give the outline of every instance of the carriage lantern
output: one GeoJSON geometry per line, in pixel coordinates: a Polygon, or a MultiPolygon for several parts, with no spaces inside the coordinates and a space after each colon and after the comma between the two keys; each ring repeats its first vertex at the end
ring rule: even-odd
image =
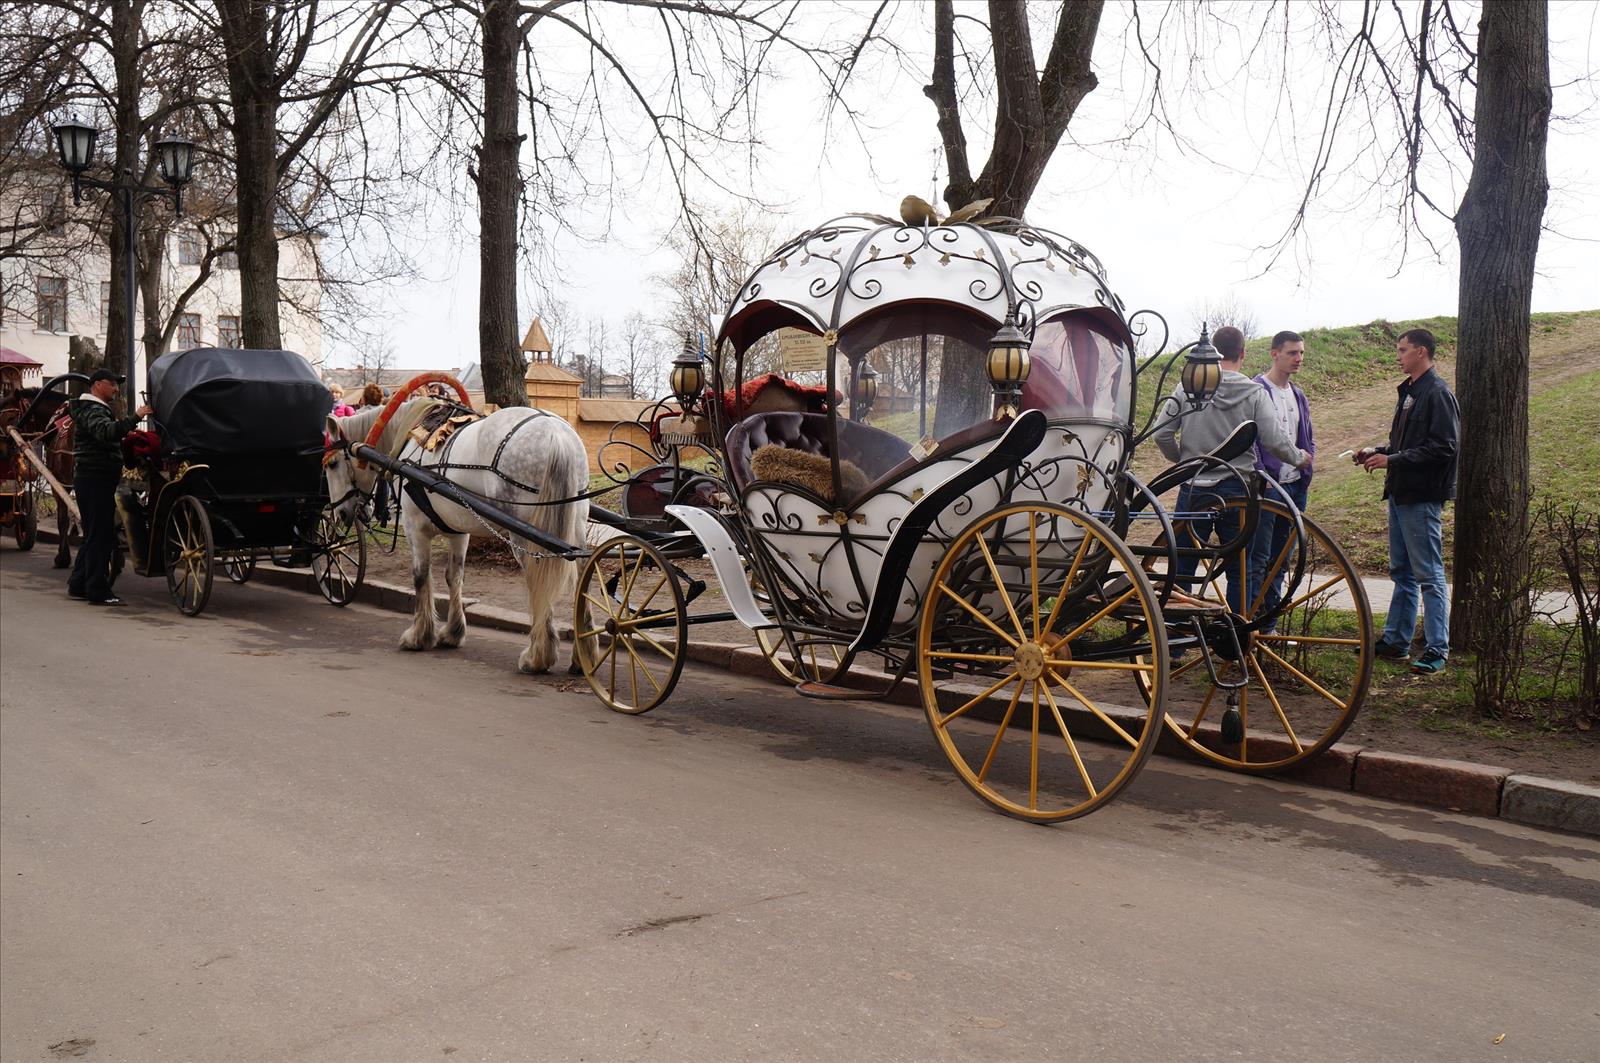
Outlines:
{"type": "Polygon", "coordinates": [[[704,361],[692,337],[686,335],[682,354],[674,361],[669,380],[671,389],[686,414],[703,393],[706,380],[704,361]]]}
{"type": "Polygon", "coordinates": [[[1029,339],[1017,326],[1014,307],[1008,311],[1004,324],[991,341],[986,365],[988,377],[995,391],[997,417],[1015,413],[1022,389],[1030,373],[1029,339]]]}
{"type": "Polygon", "coordinates": [[[865,420],[870,414],[878,395],[878,373],[870,364],[863,362],[857,377],[852,403],[853,418],[857,420],[865,420]]]}
{"type": "Polygon", "coordinates": [[[1203,323],[1201,337],[1189,353],[1181,373],[1182,387],[1192,406],[1198,409],[1213,397],[1221,382],[1221,361],[1220,354],[1210,341],[1208,329],[1203,323]]]}

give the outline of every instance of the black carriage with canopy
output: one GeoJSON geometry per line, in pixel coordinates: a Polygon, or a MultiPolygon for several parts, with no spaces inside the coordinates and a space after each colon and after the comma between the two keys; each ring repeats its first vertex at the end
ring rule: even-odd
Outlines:
{"type": "Polygon", "coordinates": [[[124,483],[117,502],[136,572],[149,576],[165,575],[175,604],[186,616],[200,613],[210,597],[213,567],[220,566],[231,582],[247,582],[258,559],[268,558],[281,565],[310,565],[320,591],[336,606],[353,601],[365,574],[365,542],[358,525],[333,518],[321,466],[324,445],[323,426],[333,401],[327,388],[301,355],[287,351],[198,348],[164,354],[150,367],[150,394],[155,431],[133,434],[125,444],[127,463],[143,476],[124,483]]]}

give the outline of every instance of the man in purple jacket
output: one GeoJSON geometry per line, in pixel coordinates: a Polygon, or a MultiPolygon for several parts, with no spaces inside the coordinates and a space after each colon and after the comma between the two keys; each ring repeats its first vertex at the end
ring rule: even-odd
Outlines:
{"type": "MultiPolygon", "coordinates": [[[[1277,333],[1272,339],[1270,368],[1253,379],[1268,392],[1281,431],[1300,449],[1315,457],[1314,433],[1308,402],[1304,392],[1291,380],[1303,365],[1305,345],[1299,333],[1286,330],[1277,333]]],[[[1249,588],[1252,602],[1259,596],[1263,582],[1285,546],[1293,526],[1292,521],[1263,511],[1251,549],[1249,588]]],[[[1282,463],[1258,442],[1256,446],[1256,467],[1278,482],[1297,508],[1303,513],[1315,463],[1296,468],[1282,463]]],[[[1285,574],[1292,569],[1294,560],[1291,556],[1281,564],[1266,589],[1258,615],[1268,611],[1278,604],[1285,574]]],[[[1281,497],[1274,491],[1264,497],[1281,502],[1281,497]]]]}

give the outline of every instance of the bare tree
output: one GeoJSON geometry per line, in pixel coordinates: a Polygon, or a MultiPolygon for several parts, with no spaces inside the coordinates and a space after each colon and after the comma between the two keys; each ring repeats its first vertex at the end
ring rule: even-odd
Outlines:
{"type": "Polygon", "coordinates": [[[1218,327],[1231,326],[1239,329],[1247,339],[1259,334],[1259,321],[1253,308],[1235,291],[1230,291],[1222,295],[1199,301],[1190,306],[1190,335],[1197,337],[1204,326],[1214,333],[1218,327]]]}
{"type": "MultiPolygon", "coordinates": [[[[1004,0],[989,0],[987,24],[964,12],[961,18],[976,23],[992,60],[991,80],[983,82],[970,57],[984,49],[968,48],[961,34],[953,0],[934,0],[934,50],[930,80],[923,92],[933,101],[949,174],[943,198],[952,210],[980,199],[992,199],[991,215],[1021,218],[1048,164],[1080,104],[1098,83],[1090,65],[1104,0],[1062,0],[1042,71],[1036,64],[1028,6],[1004,0]],[[963,109],[963,81],[994,99],[993,138],[988,158],[974,178],[963,109]],[[966,60],[967,79],[957,75],[957,58],[966,60]]],[[[991,396],[978,355],[965,344],[949,341],[944,344],[934,433],[942,436],[987,416],[991,396]]]]}
{"type": "MultiPolygon", "coordinates": [[[[664,342],[675,353],[686,337],[707,334],[707,344],[725,312],[749,275],[782,242],[770,214],[750,209],[738,209],[703,220],[697,239],[684,229],[674,234],[668,246],[679,256],[678,265],[656,281],[667,302],[663,320],[664,342]]],[[[746,356],[746,376],[777,369],[776,342],[770,339],[759,342],[746,356]]],[[[720,366],[724,378],[731,372],[731,365],[720,366]]],[[[710,351],[712,359],[721,359],[721,351],[710,351]]]]}
{"type": "Polygon", "coordinates": [[[618,333],[618,368],[627,381],[630,399],[644,399],[654,397],[659,390],[664,360],[661,344],[660,330],[648,324],[643,314],[636,311],[626,316],[621,323],[618,333]]]}

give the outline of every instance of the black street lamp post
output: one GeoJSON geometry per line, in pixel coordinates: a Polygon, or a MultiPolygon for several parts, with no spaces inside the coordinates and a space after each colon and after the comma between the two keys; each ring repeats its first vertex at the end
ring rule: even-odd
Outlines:
{"type": "Polygon", "coordinates": [[[136,241],[135,218],[138,205],[149,198],[166,198],[172,201],[176,215],[181,217],[182,191],[191,178],[194,146],[190,141],[170,137],[154,144],[158,170],[166,186],[144,186],[128,171],[108,181],[88,176],[98,132],[91,126],[70,119],[53,127],[62,166],[71,174],[74,202],[80,204],[84,188],[105,190],[118,198],[124,235],[127,325],[125,354],[129,410],[138,405],[136,365],[136,241]]]}

